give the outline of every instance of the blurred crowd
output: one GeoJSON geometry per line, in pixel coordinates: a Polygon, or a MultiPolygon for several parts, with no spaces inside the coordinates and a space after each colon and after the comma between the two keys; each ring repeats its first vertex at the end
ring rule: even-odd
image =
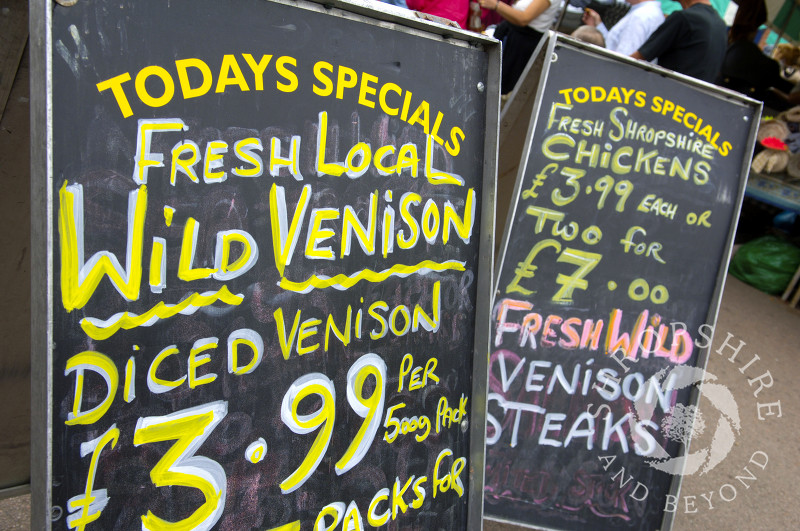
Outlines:
{"type": "MultiPolygon", "coordinates": [[[[766,107],[779,111],[800,104],[800,48],[784,42],[775,46],[770,57],[757,41],[768,17],[764,0],[740,0],[734,21],[729,28],[708,0],[678,0],[682,8],[665,17],[659,0],[629,0],[612,2],[593,0],[569,0],[573,7],[582,8],[581,25],[571,32],[572,37],[639,60],[649,61],[676,72],[737,91],[764,102],[766,107]]],[[[453,21],[464,29],[486,33],[500,40],[503,47],[501,93],[507,95],[514,89],[539,41],[548,30],[564,29],[564,0],[389,0],[383,0],[389,3],[453,21]]]]}

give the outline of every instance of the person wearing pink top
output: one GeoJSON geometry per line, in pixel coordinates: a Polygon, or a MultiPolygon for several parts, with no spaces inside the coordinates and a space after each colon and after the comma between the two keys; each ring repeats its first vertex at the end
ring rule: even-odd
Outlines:
{"type": "Polygon", "coordinates": [[[462,28],[466,29],[469,10],[469,0],[405,0],[409,9],[455,21],[462,28]]]}
{"type": "Polygon", "coordinates": [[[562,0],[518,0],[512,5],[505,4],[499,0],[477,0],[482,7],[496,12],[505,20],[495,28],[494,36],[503,42],[502,61],[501,94],[509,94],[516,85],[541,38],[555,23],[561,11],[562,0]]]}

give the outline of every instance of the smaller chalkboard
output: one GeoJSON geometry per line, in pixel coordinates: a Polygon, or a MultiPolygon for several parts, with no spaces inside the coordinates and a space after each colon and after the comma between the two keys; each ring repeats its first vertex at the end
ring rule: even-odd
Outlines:
{"type": "MultiPolygon", "coordinates": [[[[682,466],[695,466],[699,455],[687,453],[688,438],[679,438],[664,419],[692,421],[684,412],[698,401],[693,386],[702,382],[708,343],[702,336],[714,324],[753,147],[761,104],[716,87],[553,34],[527,73],[540,81],[505,227],[492,313],[485,493],[485,514],[490,518],[549,529],[670,529],[671,513],[665,512],[665,500],[679,488],[682,466]]],[[[513,157],[513,142],[500,146],[500,158],[513,157]]]]}

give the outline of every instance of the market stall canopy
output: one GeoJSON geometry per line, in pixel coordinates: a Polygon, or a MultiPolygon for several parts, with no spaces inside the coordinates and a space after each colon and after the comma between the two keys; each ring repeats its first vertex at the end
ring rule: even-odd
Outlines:
{"type": "Polygon", "coordinates": [[[797,0],[765,0],[768,14],[768,25],[775,31],[784,38],[796,42],[800,42],[800,7],[797,0]]]}

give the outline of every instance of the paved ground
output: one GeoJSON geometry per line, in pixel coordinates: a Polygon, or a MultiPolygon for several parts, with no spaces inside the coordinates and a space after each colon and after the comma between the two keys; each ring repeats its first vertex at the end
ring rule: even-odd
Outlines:
{"type": "MultiPolygon", "coordinates": [[[[727,349],[723,355],[713,354],[707,370],[734,393],[742,418],[742,430],[733,450],[719,468],[704,477],[691,476],[685,479],[681,495],[697,495],[697,513],[687,515],[685,499],[675,527],[679,529],[705,530],[714,529],[798,529],[798,519],[791,505],[800,493],[797,480],[800,449],[796,435],[799,418],[800,392],[797,383],[800,379],[800,312],[790,309],[778,300],[755,290],[730,277],[720,313],[715,349],[721,344],[729,332],[735,336],[731,343],[738,346],[740,340],[746,343],[735,360],[730,362],[731,351],[727,349]],[[734,477],[742,474],[745,465],[759,478],[746,489],[734,477]],[[766,467],[763,471],[748,462],[757,450],[770,456],[766,467]],[[759,377],[768,371],[774,379],[774,386],[759,391],[759,377]],[[768,410],[762,405],[780,401],[782,416],[766,416],[768,410]],[[737,486],[737,497],[729,503],[720,500],[720,495],[731,498],[730,488],[719,491],[727,482],[737,486]],[[714,490],[711,510],[700,495],[714,490]],[[749,367],[745,367],[757,354],[761,359],[749,367]],[[761,413],[765,420],[758,419],[758,404],[762,404],[761,413]]],[[[701,400],[701,410],[708,405],[701,400]]]]}
{"type": "Polygon", "coordinates": [[[30,495],[26,495],[0,501],[0,528],[4,531],[22,531],[30,529],[30,495]]]}
{"type": "MultiPolygon", "coordinates": [[[[734,362],[729,361],[731,350],[725,350],[722,356],[713,352],[707,370],[733,392],[738,405],[742,421],[741,432],[732,451],[721,464],[705,476],[689,476],[684,479],[674,529],[691,531],[730,530],[798,529],[798,519],[792,505],[800,493],[797,478],[800,447],[796,434],[799,419],[800,390],[796,384],[800,379],[800,311],[791,309],[777,298],[765,295],[729,276],[721,307],[713,351],[718,349],[729,333],[734,335],[729,342],[734,345],[745,342],[734,362]],[[774,416],[758,421],[758,404],[781,403],[781,417],[774,416]],[[754,379],[769,371],[775,383],[754,396],[759,387],[759,381],[754,379]],[[764,470],[748,462],[757,450],[769,456],[764,470]],[[742,476],[745,465],[758,479],[750,480],[746,489],[735,477],[742,476]],[[719,497],[731,498],[734,492],[725,484],[735,486],[737,496],[728,503],[719,497]],[[741,373],[741,369],[757,355],[761,358],[741,373]],[[711,508],[703,497],[702,493],[711,500],[711,508]]],[[[22,496],[0,502],[0,531],[14,531],[29,529],[30,496],[22,496]]],[[[509,531],[520,528],[486,521],[486,531],[509,531]]],[[[692,445],[700,448],[709,443],[710,434],[706,433],[692,445]]],[[[709,405],[701,400],[701,412],[709,405]]]]}

